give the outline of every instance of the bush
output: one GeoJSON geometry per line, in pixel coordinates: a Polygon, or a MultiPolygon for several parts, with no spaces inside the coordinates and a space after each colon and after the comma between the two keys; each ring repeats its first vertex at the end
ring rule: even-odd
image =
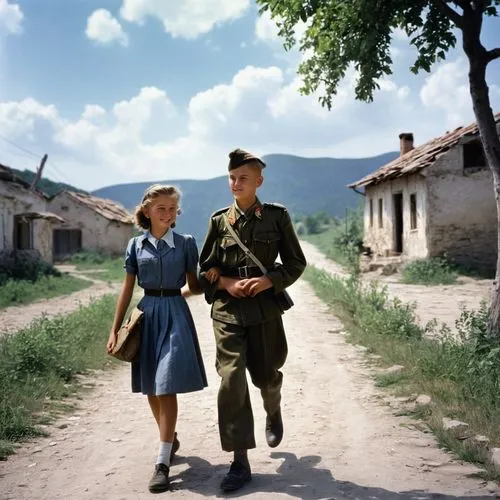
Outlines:
{"type": "Polygon", "coordinates": [[[404,283],[411,284],[437,285],[438,284],[453,284],[457,282],[458,273],[454,270],[448,261],[444,258],[432,258],[430,259],[423,259],[412,261],[403,268],[402,274],[404,283]]]}
{"type": "Polygon", "coordinates": [[[20,280],[34,282],[44,276],[60,276],[61,274],[54,266],[40,259],[39,256],[24,252],[3,252],[0,256],[0,286],[9,280],[20,280]]]}

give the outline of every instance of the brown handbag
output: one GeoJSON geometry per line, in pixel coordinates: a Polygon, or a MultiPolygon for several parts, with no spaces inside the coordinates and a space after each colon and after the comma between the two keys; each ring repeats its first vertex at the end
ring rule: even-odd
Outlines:
{"type": "Polygon", "coordinates": [[[116,358],[128,362],[132,362],[136,360],[138,356],[140,348],[141,326],[144,313],[136,307],[135,307],[132,312],[126,323],[122,325],[117,334],[117,338],[115,346],[110,354],[116,358]]]}

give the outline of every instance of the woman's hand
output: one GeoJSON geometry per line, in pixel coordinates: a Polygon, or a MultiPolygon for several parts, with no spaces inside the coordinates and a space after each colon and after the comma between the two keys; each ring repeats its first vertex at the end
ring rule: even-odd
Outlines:
{"type": "Polygon", "coordinates": [[[117,341],[117,334],[113,329],[110,333],[107,344],[107,346],[106,346],[108,354],[111,353],[115,346],[117,341]]]}

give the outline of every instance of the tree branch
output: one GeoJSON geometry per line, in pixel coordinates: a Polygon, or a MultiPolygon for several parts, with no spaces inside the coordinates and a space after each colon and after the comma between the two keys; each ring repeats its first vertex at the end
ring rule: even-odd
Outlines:
{"type": "Polygon", "coordinates": [[[437,7],[442,12],[451,19],[456,26],[462,29],[464,28],[464,18],[457,12],[449,6],[446,0],[433,0],[433,2],[437,7]]]}
{"type": "Polygon", "coordinates": [[[488,63],[498,58],[500,58],[500,47],[497,47],[497,48],[487,51],[486,55],[488,63]]]}

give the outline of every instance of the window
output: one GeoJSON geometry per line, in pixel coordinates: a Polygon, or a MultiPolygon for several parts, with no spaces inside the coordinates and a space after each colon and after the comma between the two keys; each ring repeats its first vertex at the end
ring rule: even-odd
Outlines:
{"type": "Polygon", "coordinates": [[[373,209],[373,199],[369,199],[369,223],[370,227],[373,227],[373,218],[374,214],[373,209]]]}
{"type": "Polygon", "coordinates": [[[417,229],[417,196],[414,192],[413,194],[410,194],[410,229],[415,230],[413,229],[417,229]]]}
{"type": "Polygon", "coordinates": [[[383,228],[383,199],[381,198],[379,198],[378,203],[378,222],[379,228],[383,228]]]}
{"type": "Polygon", "coordinates": [[[15,217],[15,234],[16,250],[33,250],[33,225],[32,220],[26,219],[22,217],[15,217]]]}
{"type": "Polygon", "coordinates": [[[463,161],[464,169],[483,168],[487,167],[487,164],[482,144],[480,140],[475,140],[470,142],[463,145],[463,161]]]}

